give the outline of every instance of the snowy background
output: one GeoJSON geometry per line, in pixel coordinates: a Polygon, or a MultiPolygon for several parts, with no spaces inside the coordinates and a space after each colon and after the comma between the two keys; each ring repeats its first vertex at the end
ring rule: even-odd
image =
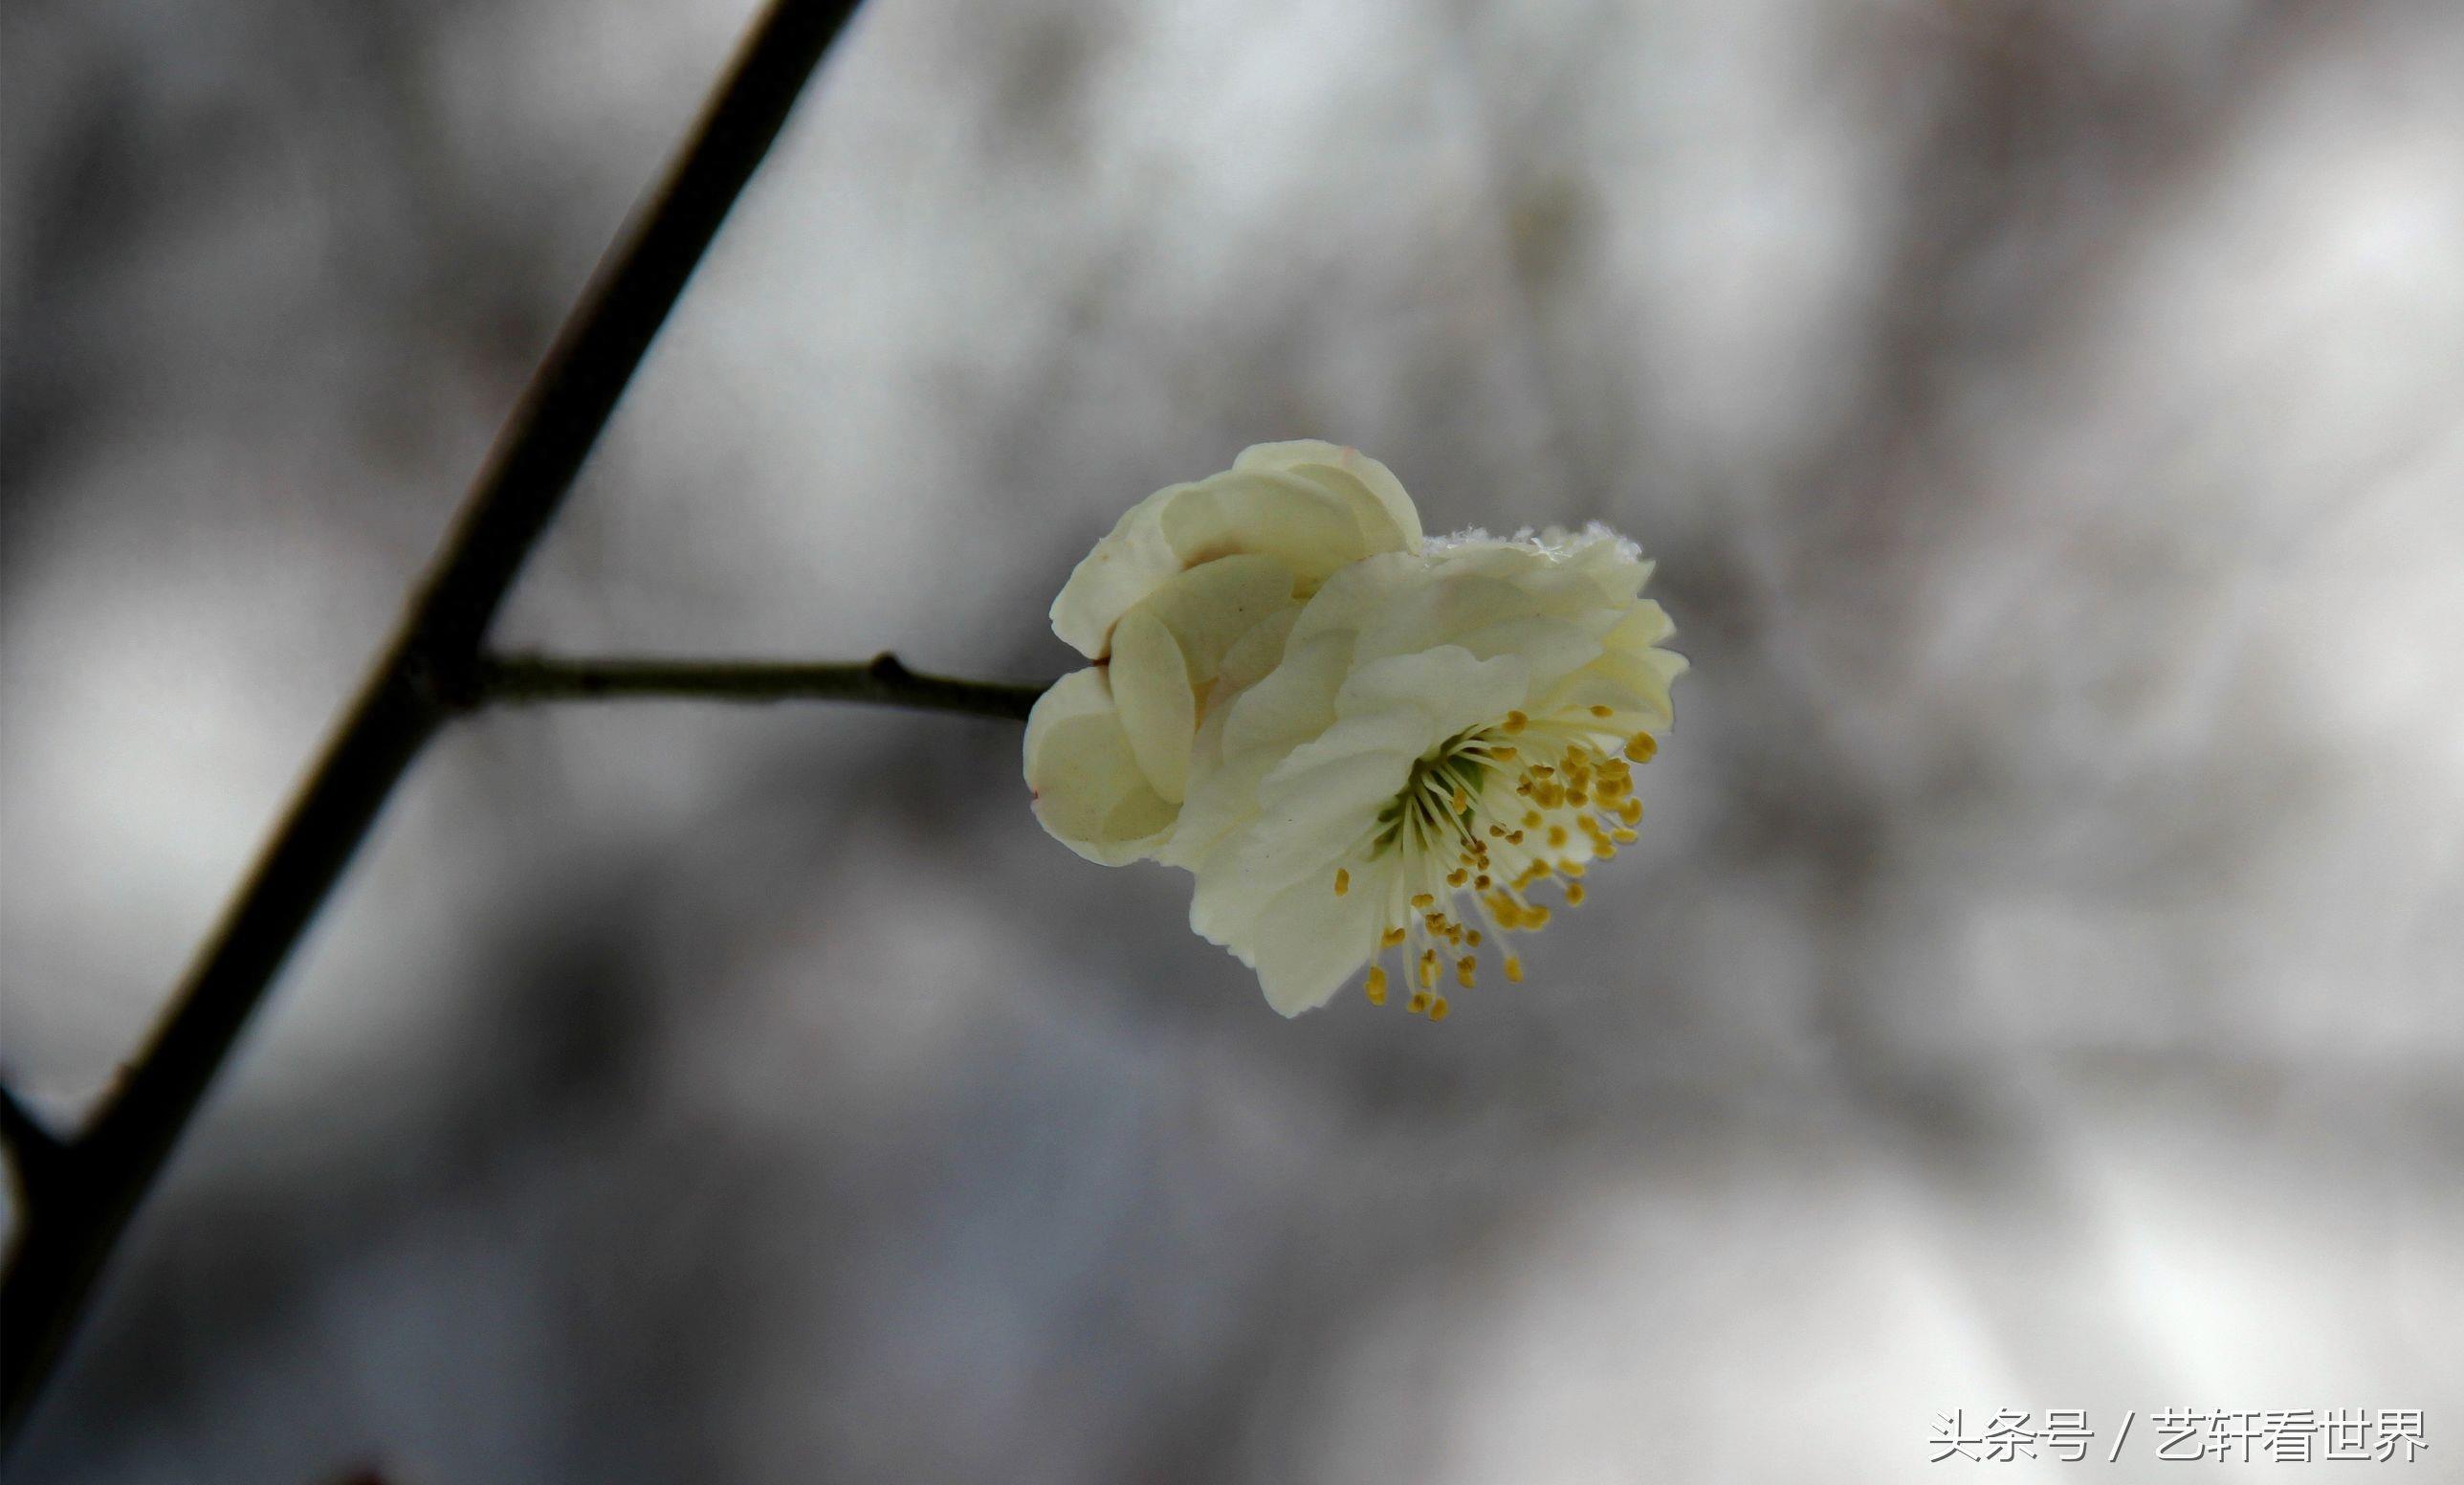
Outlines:
{"type": "MultiPolygon", "coordinates": [[[[2444,0],[1604,3],[878,0],[860,16],[708,260],[507,615],[506,639],[571,650],[861,657],[1025,679],[1070,666],[1043,611],[1071,565],[1130,501],[1267,438],[1328,436],[1389,461],[1437,529],[1605,519],[1645,543],[1692,660],[1637,846],[1527,952],[1531,983],[1465,995],[1441,1029],[1358,999],[1286,1024],[1237,964],[1185,931],[1186,878],[1084,864],[1032,823],[1007,724],[844,709],[613,708],[490,716],[431,750],[262,1016],[133,1238],[10,1474],[28,1482],[670,1481],[1330,1482],[1903,1481],[1925,1472],[1937,1413],[2180,1408],[2424,1407],[2431,1452],[2400,1477],[2464,1480],[2464,9],[2444,0]]],[[[550,332],[742,32],[742,1],[20,0],[0,31],[0,1065],[50,1113],[72,1118],[140,1037],[381,638],[550,332]]],[[[2137,1434],[2120,1466],[1971,1466],[2002,1478],[2173,1478],[2137,1434]]]]}

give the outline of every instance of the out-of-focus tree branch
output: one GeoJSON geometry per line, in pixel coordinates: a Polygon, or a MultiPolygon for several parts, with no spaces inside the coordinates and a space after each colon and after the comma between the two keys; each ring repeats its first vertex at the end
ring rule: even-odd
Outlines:
{"type": "Polygon", "coordinates": [[[772,0],[660,189],[621,237],[539,366],[464,506],[458,522],[312,774],[171,1001],[166,1016],[80,1133],[53,1141],[12,1097],[0,1101],[0,1117],[26,1197],[0,1293],[9,1334],[0,1351],[0,1452],[14,1444],[33,1403],[58,1362],[104,1264],[258,1003],[421,748],[471,693],[485,634],[500,604],[738,194],[765,154],[814,68],[855,8],[855,0],[772,0]]]}
{"type": "Polygon", "coordinates": [[[0,1148],[5,1150],[22,1205],[31,1207],[38,1187],[46,1186],[55,1172],[63,1147],[56,1136],[25,1106],[12,1088],[0,1081],[0,1148]]]}
{"type": "Polygon", "coordinates": [[[483,657],[473,676],[467,705],[640,698],[694,699],[737,703],[794,701],[846,701],[1023,720],[1045,686],[961,679],[915,673],[889,653],[868,662],[780,663],[683,659],[621,659],[517,655],[483,657]]]}

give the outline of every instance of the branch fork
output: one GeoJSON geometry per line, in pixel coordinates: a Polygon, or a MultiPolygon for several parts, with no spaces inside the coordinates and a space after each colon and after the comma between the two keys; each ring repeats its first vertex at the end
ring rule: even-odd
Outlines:
{"type": "Polygon", "coordinates": [[[175,994],[162,1022],[81,1131],[60,1137],[0,1085],[0,1131],[20,1192],[18,1226],[0,1282],[8,1342],[0,1348],[0,1453],[13,1445],[41,1388],[56,1368],[103,1267],[282,965],[424,745],[450,720],[492,704],[660,697],[733,701],[843,700],[1023,720],[1042,688],[915,674],[889,654],[868,662],[807,664],[678,660],[582,659],[494,654],[482,647],[495,613],[727,213],[771,144],[811,73],[854,9],[856,0],[772,0],[658,193],[621,238],[536,372],[432,568],[340,722],[321,758],[175,994]]]}

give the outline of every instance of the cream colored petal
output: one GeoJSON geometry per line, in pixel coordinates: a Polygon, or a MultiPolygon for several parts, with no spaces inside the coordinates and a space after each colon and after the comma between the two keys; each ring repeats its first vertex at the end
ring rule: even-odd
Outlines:
{"type": "Polygon", "coordinates": [[[1596,658],[1603,649],[1592,625],[1553,617],[1534,616],[1485,626],[1456,635],[1453,642],[1479,658],[1511,654],[1520,658],[1529,670],[1533,692],[1546,689],[1596,658]]]}
{"type": "Polygon", "coordinates": [[[1411,548],[1419,544],[1423,535],[1416,505],[1388,466],[1354,450],[1319,440],[1295,440],[1252,446],[1236,458],[1234,468],[1286,470],[1327,480],[1321,470],[1338,477],[1328,482],[1353,484],[1375,504],[1397,538],[1391,547],[1372,541],[1371,551],[1411,548]]]}
{"type": "Polygon", "coordinates": [[[1363,555],[1415,548],[1420,540],[1415,518],[1411,523],[1398,521],[1394,511],[1380,500],[1366,483],[1352,472],[1330,464],[1301,464],[1275,471],[1251,471],[1300,481],[1342,502],[1354,522],[1363,555]]]}
{"type": "Polygon", "coordinates": [[[1610,650],[1537,700],[1537,709],[1546,713],[1604,704],[1612,709],[1611,726],[1623,730],[1644,725],[1655,730],[1668,726],[1673,717],[1668,684],[1685,668],[1683,658],[1665,651],[1652,650],[1638,653],[1610,650]]]}
{"type": "Polygon", "coordinates": [[[1303,615],[1316,610],[1354,569],[1349,569],[1297,615],[1289,612],[1263,623],[1227,651],[1193,749],[1193,766],[1179,825],[1163,860],[1194,870],[1225,837],[1256,817],[1260,783],[1298,745],[1319,735],[1335,720],[1334,699],[1349,671],[1353,635],[1347,629],[1325,632],[1299,647],[1288,642],[1303,615]]]}
{"type": "Polygon", "coordinates": [[[1287,762],[1261,789],[1257,815],[1242,833],[1236,855],[1224,861],[1243,882],[1269,888],[1310,876],[1330,880],[1337,864],[1367,853],[1378,826],[1377,813],[1402,790],[1419,748],[1413,746],[1375,752],[1356,752],[1310,761],[1295,771],[1287,762]]]}
{"type": "Polygon", "coordinates": [[[1287,643],[1282,660],[1266,676],[1243,692],[1231,705],[1221,739],[1222,757],[1227,761],[1260,750],[1284,751],[1321,733],[1334,719],[1334,699],[1350,669],[1352,635],[1338,632],[1303,643],[1287,643]]]}
{"type": "Polygon", "coordinates": [[[1410,709],[1420,715],[1431,733],[1431,746],[1459,731],[1500,719],[1529,698],[1529,668],[1519,656],[1507,655],[1483,659],[1459,647],[1443,646],[1417,654],[1382,659],[1358,666],[1345,681],[1336,705],[1345,721],[1364,720],[1387,709],[1410,709]]]}
{"type": "Polygon", "coordinates": [[[1164,535],[1162,513],[1192,485],[1182,484],[1161,489],[1131,508],[1075,568],[1052,605],[1049,615],[1055,634],[1091,659],[1108,654],[1111,632],[1121,615],[1187,565],[1164,535]]]}
{"type": "Polygon", "coordinates": [[[1187,796],[1170,838],[1157,848],[1156,859],[1198,873],[1212,854],[1257,817],[1257,786],[1279,760],[1271,754],[1255,754],[1193,772],[1187,796]]]}
{"type": "MultiPolygon", "coordinates": [[[[1497,633],[1525,621],[1543,618],[1581,631],[1592,643],[1577,646],[1590,652],[1617,621],[1618,611],[1601,601],[1596,587],[1578,573],[1561,567],[1531,548],[1509,548],[1496,552],[1459,554],[1432,565],[1425,581],[1401,585],[1361,621],[1359,654],[1365,657],[1403,654],[1448,643],[1474,647],[1472,636],[1497,633]]],[[[1559,673],[1581,660],[1559,655],[1550,665],[1559,673]]]]}
{"type": "MultiPolygon", "coordinates": [[[[1297,614],[1289,610],[1261,624],[1228,650],[1215,683],[1201,706],[1201,717],[1192,752],[1192,774],[1171,851],[1157,856],[1172,865],[1193,867],[1229,832],[1256,815],[1258,783],[1280,762],[1288,747],[1251,747],[1235,758],[1227,755],[1224,740],[1229,720],[1249,691],[1272,673],[1285,675],[1280,685],[1288,689],[1306,666],[1286,674],[1278,670],[1286,637],[1297,614]]],[[[1340,671],[1331,667],[1323,681],[1325,717],[1331,718],[1331,697],[1340,680],[1340,671]]],[[[1270,699],[1267,711],[1253,715],[1253,727],[1276,714],[1270,699]]]]}
{"type": "Polygon", "coordinates": [[[1196,729],[1196,699],[1186,660],[1173,633],[1149,607],[1142,605],[1131,610],[1115,628],[1109,679],[1120,720],[1133,757],[1159,797],[1177,806],[1185,794],[1190,752],[1196,729]]]}
{"type": "Polygon", "coordinates": [[[1529,696],[1529,666],[1517,655],[1485,661],[1458,648],[1353,666],[1349,632],[1334,631],[1287,648],[1282,664],[1234,701],[1208,756],[1223,777],[1194,780],[1189,801],[1197,825],[1173,856],[1177,865],[1199,858],[1219,839],[1254,819],[1270,772],[1287,777],[1350,752],[1405,750],[1414,757],[1467,727],[1502,717],[1529,696]]]}
{"type": "Polygon", "coordinates": [[[1262,919],[1274,926],[1242,958],[1255,969],[1270,1008],[1288,1018],[1323,1006],[1367,962],[1375,940],[1376,913],[1366,891],[1336,898],[1325,882],[1305,882],[1292,885],[1266,905],[1262,919]]]}
{"type": "Polygon", "coordinates": [[[1674,634],[1675,626],[1660,604],[1652,600],[1641,600],[1635,604],[1606,638],[1605,643],[1611,648],[1634,651],[1646,649],[1674,634]]]}
{"type": "Polygon", "coordinates": [[[1294,749],[1252,787],[1255,803],[1246,820],[1223,833],[1194,864],[1193,928],[1257,966],[1271,1002],[1287,1015],[1318,1003],[1365,961],[1371,925],[1384,910],[1383,896],[1358,887],[1337,905],[1331,889],[1337,867],[1365,861],[1381,809],[1401,792],[1415,761],[1463,729],[1499,718],[1527,697],[1526,667],[1517,656],[1478,659],[1459,648],[1382,660],[1354,670],[1340,689],[1335,723],[1294,749]]]}
{"type": "Polygon", "coordinates": [[[1358,528],[1363,554],[1407,550],[1419,544],[1419,533],[1397,522],[1394,515],[1357,477],[1347,471],[1327,465],[1302,466],[1287,472],[1290,477],[1304,479],[1343,501],[1358,528]]]}
{"type": "Polygon", "coordinates": [[[1158,619],[1177,642],[1186,660],[1191,685],[1202,688],[1214,679],[1225,652],[1265,619],[1298,609],[1293,593],[1296,578],[1290,566],[1276,557],[1243,553],[1206,563],[1167,579],[1136,606],[1158,619]]]}
{"type": "Polygon", "coordinates": [[[1457,634],[1490,625],[1529,617],[1541,610],[1537,594],[1522,584],[1504,578],[1456,569],[1434,572],[1430,580],[1402,589],[1362,626],[1363,653],[1379,656],[1415,652],[1453,641],[1457,634]]]}
{"type": "Polygon", "coordinates": [[[1649,673],[1656,684],[1647,694],[1658,705],[1658,716],[1650,720],[1659,728],[1666,728],[1673,720],[1673,706],[1669,697],[1672,682],[1690,669],[1690,662],[1683,655],[1667,650],[1653,648],[1640,653],[1636,658],[1639,665],[1649,673]]]}
{"type": "Polygon", "coordinates": [[[1218,706],[1258,683],[1280,663],[1290,632],[1302,610],[1296,604],[1268,616],[1237,639],[1221,657],[1216,678],[1218,706]]]}
{"type": "Polygon", "coordinates": [[[1334,862],[1327,862],[1324,870],[1301,878],[1275,882],[1233,869],[1200,873],[1190,914],[1193,931],[1223,946],[1257,972],[1269,1005],[1288,1017],[1318,1006],[1369,960],[1381,926],[1386,894],[1372,864],[1358,860],[1359,872],[1349,892],[1338,897],[1333,890],[1334,862]]]}
{"type": "Polygon", "coordinates": [[[1023,747],[1023,770],[1033,795],[1034,813],[1049,833],[1088,859],[1116,866],[1147,856],[1169,833],[1176,814],[1172,805],[1155,793],[1132,751],[1102,670],[1089,668],[1064,676],[1039,699],[1028,720],[1023,747]]]}
{"type": "Polygon", "coordinates": [[[1600,598],[1621,608],[1635,601],[1655,565],[1640,558],[1635,544],[1602,531],[1579,540],[1561,556],[1563,567],[1593,584],[1600,598]]]}
{"type": "Polygon", "coordinates": [[[1131,509],[1077,566],[1050,610],[1054,632],[1092,659],[1108,654],[1112,629],[1123,614],[1182,570],[1219,558],[1243,554],[1275,555],[1292,567],[1304,586],[1313,586],[1341,565],[1370,553],[1417,545],[1420,538],[1417,511],[1390,472],[1375,460],[1327,443],[1308,442],[1254,447],[1223,474],[1158,490],[1131,509]]]}
{"type": "Polygon", "coordinates": [[[1313,587],[1334,570],[1367,554],[1357,522],[1340,499],[1306,481],[1275,473],[1234,470],[1199,482],[1161,509],[1164,537],[1188,566],[1239,553],[1272,556],[1285,562],[1307,587],[1313,587]]]}
{"type": "Polygon", "coordinates": [[[1307,604],[1290,635],[1289,646],[1295,649],[1325,634],[1354,635],[1398,597],[1430,580],[1430,563],[1419,553],[1387,553],[1369,556],[1331,574],[1307,604]]]}

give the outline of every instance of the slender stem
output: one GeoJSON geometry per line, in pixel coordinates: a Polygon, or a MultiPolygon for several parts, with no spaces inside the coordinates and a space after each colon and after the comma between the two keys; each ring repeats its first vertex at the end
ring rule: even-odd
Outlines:
{"type": "Polygon", "coordinates": [[[33,1205],[38,1191],[45,1190],[55,1177],[63,1147],[56,1136],[20,1100],[13,1089],[0,1081],[0,1148],[6,1148],[22,1208],[33,1205]]]}
{"type": "Polygon", "coordinates": [[[473,704],[645,698],[695,699],[737,703],[827,700],[875,704],[1023,720],[1045,689],[1043,685],[979,681],[919,674],[910,670],[892,654],[885,654],[868,662],[780,663],[685,659],[580,658],[535,655],[483,656],[473,676],[473,704]]]}
{"type": "Polygon", "coordinates": [[[9,1334],[0,1353],[0,1452],[15,1442],[33,1399],[55,1368],[107,1258],[276,973],[372,827],[392,789],[468,689],[483,637],[503,598],[732,205],[762,158],[813,69],[854,8],[854,0],[773,0],[655,197],[621,239],[536,372],[424,586],[366,678],[319,762],[171,1002],[167,1014],[83,1132],[63,1143],[43,1184],[31,1186],[0,1291],[9,1334]]]}

